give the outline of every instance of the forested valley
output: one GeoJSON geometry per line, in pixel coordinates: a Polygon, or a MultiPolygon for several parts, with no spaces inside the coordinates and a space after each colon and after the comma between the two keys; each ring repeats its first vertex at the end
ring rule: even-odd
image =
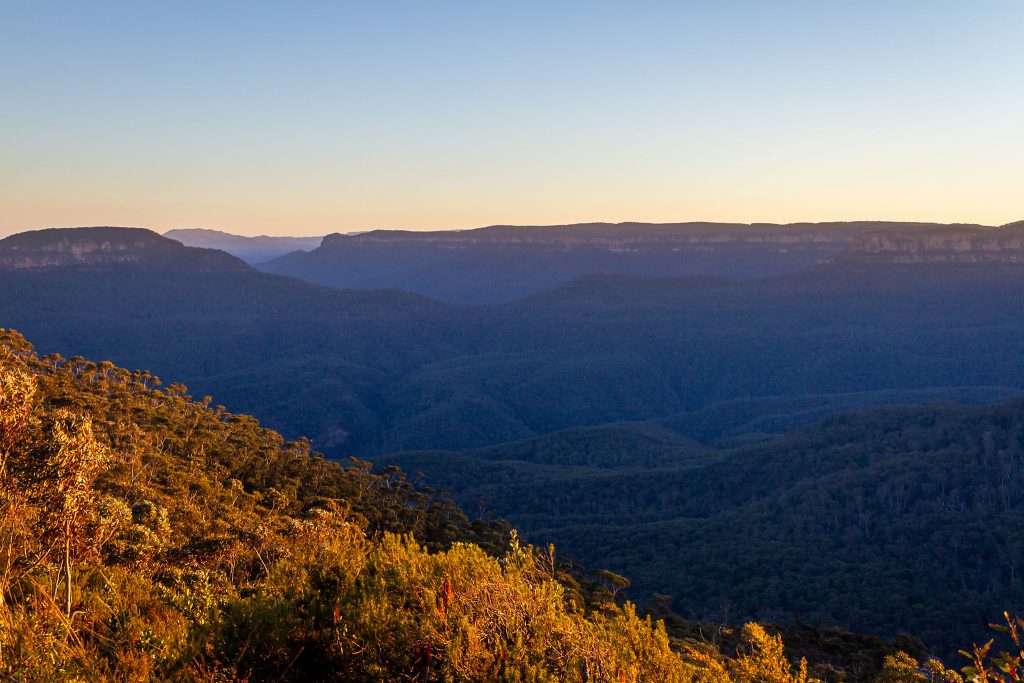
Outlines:
{"type": "MultiPolygon", "coordinates": [[[[961,681],[912,638],[883,641],[840,631],[790,628],[814,663],[787,654],[777,628],[748,623],[739,628],[651,618],[615,596],[626,580],[607,571],[588,572],[559,559],[553,546],[541,550],[524,544],[503,523],[471,521],[445,495],[413,485],[395,468],[373,473],[366,462],[327,462],[303,441],[287,441],[252,418],[189,396],[183,385],[163,386],[158,376],[81,358],[39,357],[18,333],[0,329],[0,610],[0,675],[11,681],[104,680],[358,680],[771,681],[799,683],[818,680],[961,681]]],[[[979,651],[978,664],[992,661],[979,651]]]]}
{"type": "Polygon", "coordinates": [[[41,358],[13,331],[4,337],[4,667],[15,680],[112,677],[378,680],[804,680],[848,680],[955,680],[966,651],[992,637],[989,624],[1021,610],[1024,347],[1024,265],[907,259],[849,254],[801,270],[760,280],[591,274],[521,300],[483,305],[446,304],[408,292],[339,290],[263,273],[222,252],[189,248],[145,230],[109,229],[30,233],[0,241],[0,322],[33,340],[41,358]]]}

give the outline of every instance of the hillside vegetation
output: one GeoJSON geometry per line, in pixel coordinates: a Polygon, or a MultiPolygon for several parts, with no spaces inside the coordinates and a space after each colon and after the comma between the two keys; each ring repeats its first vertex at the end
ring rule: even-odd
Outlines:
{"type": "MultiPolygon", "coordinates": [[[[505,535],[503,526],[469,522],[446,498],[411,486],[396,469],[374,474],[357,461],[345,467],[310,454],[306,442],[286,442],[251,419],[190,398],[178,384],[162,389],[156,377],[78,358],[38,357],[18,334],[0,330],[0,676],[13,681],[105,680],[570,681],[809,681],[806,664],[792,664],[784,657],[781,640],[754,623],[743,627],[730,657],[709,643],[691,639],[671,642],[664,626],[576,581],[549,552],[540,553],[505,535]]],[[[891,658],[883,675],[912,660],[891,658]]]]}
{"type": "Polygon", "coordinates": [[[569,431],[484,449],[459,452],[414,452],[381,458],[449,489],[468,508],[481,505],[515,524],[529,538],[555,538],[565,551],[587,563],[597,562],[634,580],[635,595],[654,592],[673,596],[676,610],[692,618],[800,619],[889,636],[906,630],[949,656],[963,643],[980,639],[1006,606],[1024,605],[1024,501],[1024,401],[974,408],[943,405],[883,408],[836,416],[768,442],[730,450],[711,450],[642,424],[569,431]]]}

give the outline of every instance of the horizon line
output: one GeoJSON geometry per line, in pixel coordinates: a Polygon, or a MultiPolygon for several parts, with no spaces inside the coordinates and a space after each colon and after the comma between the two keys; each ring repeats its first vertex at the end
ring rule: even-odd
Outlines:
{"type": "Polygon", "coordinates": [[[682,225],[779,226],[869,223],[907,224],[980,227],[998,229],[1024,222],[1022,219],[996,224],[963,221],[909,220],[897,220],[881,218],[859,218],[859,219],[775,221],[682,220],[678,221],[604,220],[595,220],[561,223],[493,223],[468,227],[442,228],[408,228],[382,227],[299,234],[276,234],[264,232],[257,234],[248,234],[215,227],[185,226],[158,228],[140,225],[50,225],[0,232],[0,239],[24,233],[49,230],[99,228],[146,229],[162,236],[175,231],[204,231],[248,239],[268,238],[307,239],[320,238],[334,234],[351,235],[375,232],[408,232],[419,233],[464,232],[500,227],[511,228],[558,228],[594,225],[622,226],[631,225],[657,226],[682,225]]]}

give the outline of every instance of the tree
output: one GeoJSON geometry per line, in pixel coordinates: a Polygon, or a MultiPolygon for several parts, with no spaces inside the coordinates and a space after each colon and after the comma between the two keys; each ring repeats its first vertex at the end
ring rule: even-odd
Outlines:
{"type": "Polygon", "coordinates": [[[33,409],[37,386],[31,375],[17,368],[0,368],[0,476],[2,476],[7,460],[28,424],[33,409]]]}
{"type": "Polygon", "coordinates": [[[29,452],[21,468],[22,479],[27,483],[29,501],[37,507],[36,528],[47,554],[57,549],[61,554],[60,564],[65,586],[65,613],[70,618],[72,610],[72,575],[74,563],[94,550],[97,521],[97,496],[93,484],[107,451],[95,438],[90,418],[59,408],[44,418],[39,442],[29,452]]]}
{"type": "Polygon", "coordinates": [[[947,669],[938,659],[926,659],[923,664],[902,651],[885,657],[883,670],[875,680],[875,683],[962,683],[962,677],[954,671],[947,669]]]}
{"type": "Polygon", "coordinates": [[[37,386],[32,376],[17,368],[0,368],[0,546],[4,555],[0,560],[0,605],[4,604],[6,594],[19,553],[17,549],[26,535],[23,511],[24,498],[8,468],[8,463],[28,426],[33,409],[37,386]]]}

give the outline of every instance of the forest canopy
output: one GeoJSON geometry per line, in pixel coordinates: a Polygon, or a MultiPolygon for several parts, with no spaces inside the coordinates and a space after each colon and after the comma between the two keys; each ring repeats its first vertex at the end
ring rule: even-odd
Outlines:
{"type": "Polygon", "coordinates": [[[443,495],[411,485],[396,468],[375,473],[356,460],[343,467],[312,453],[305,441],[288,442],[247,416],[232,414],[208,399],[193,400],[179,384],[162,387],[158,377],[80,358],[38,357],[18,333],[0,330],[0,673],[8,680],[318,680],[811,681],[806,662],[789,662],[780,639],[754,623],[736,632],[736,646],[728,657],[708,640],[670,638],[664,626],[557,561],[552,547],[544,553],[522,544],[504,525],[470,521],[443,495]]]}
{"type": "MultiPolygon", "coordinates": [[[[363,462],[326,462],[303,441],[287,442],[248,416],[232,414],[206,397],[194,401],[179,384],[163,387],[156,376],[79,358],[39,357],[18,333],[0,329],[0,675],[9,681],[110,680],[264,680],[717,681],[799,683],[818,680],[957,681],[961,678],[937,661],[840,633],[834,662],[788,657],[777,631],[754,623],[706,637],[700,625],[656,620],[614,596],[629,581],[607,571],[587,574],[556,558],[553,546],[544,552],[522,544],[504,524],[469,520],[445,495],[414,486],[394,467],[375,473],[363,462]],[[871,642],[873,666],[842,669],[840,649],[871,642]]],[[[837,635],[804,630],[819,645],[837,635]]],[[[984,667],[994,659],[978,649],[975,664],[984,667]]]]}

